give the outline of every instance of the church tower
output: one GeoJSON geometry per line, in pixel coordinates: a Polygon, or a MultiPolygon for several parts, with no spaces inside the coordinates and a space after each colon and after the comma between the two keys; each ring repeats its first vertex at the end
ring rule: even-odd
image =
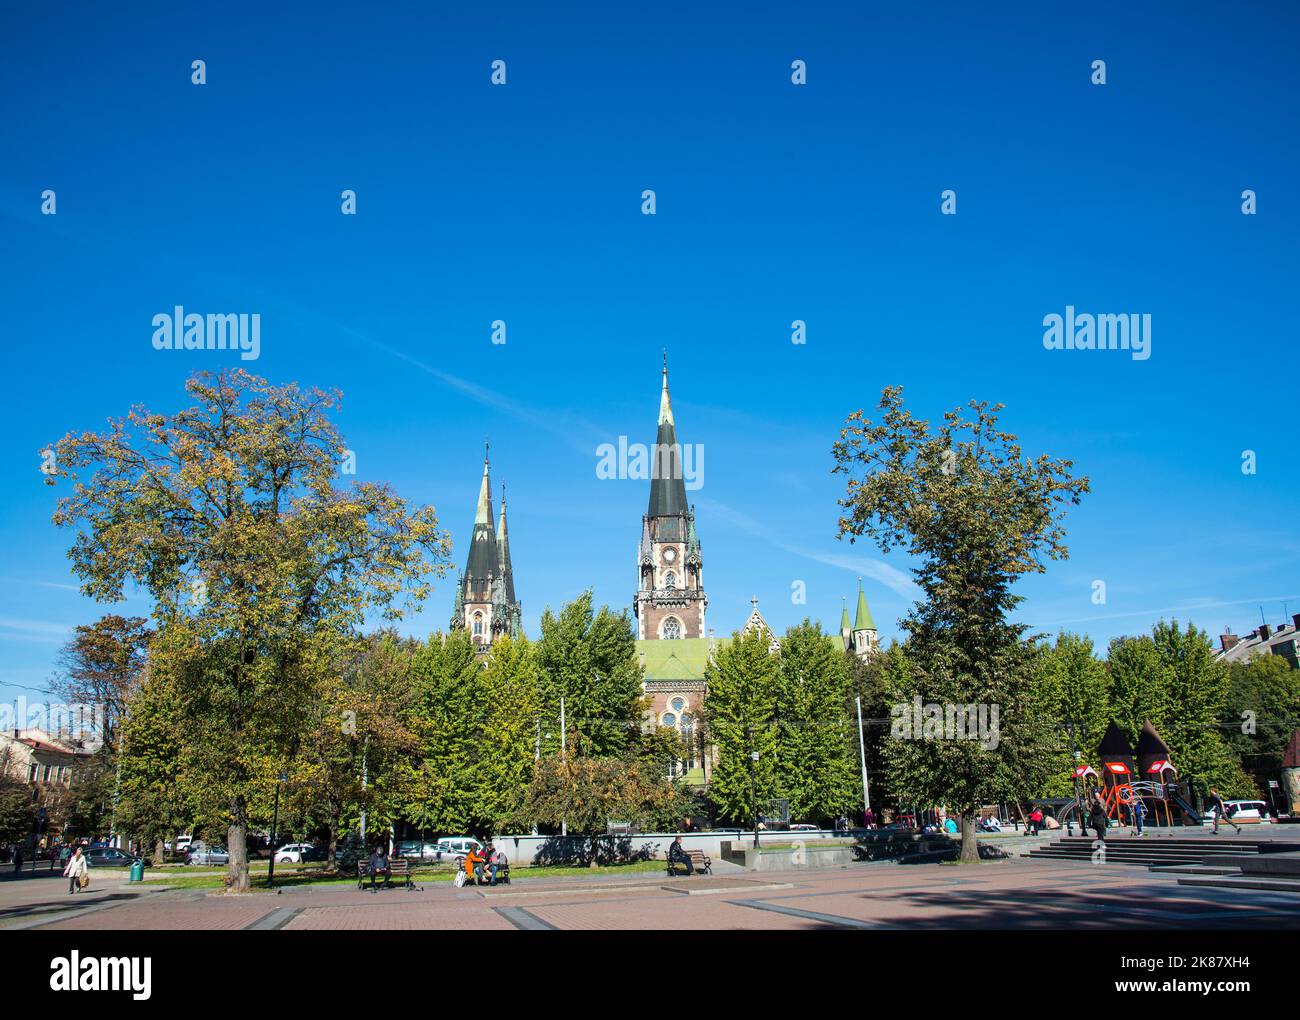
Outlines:
{"type": "Polygon", "coordinates": [[[670,398],[665,353],[657,437],[651,460],[651,487],[647,513],[643,517],[642,533],[637,552],[638,585],[633,603],[638,622],[638,638],[647,640],[707,637],[705,618],[707,599],[702,580],[702,556],[695,524],[694,509],[687,504],[681,448],[677,440],[670,398]]]}
{"type": "Polygon", "coordinates": [[[859,578],[859,588],[855,619],[850,629],[847,605],[842,609],[841,628],[841,637],[846,651],[850,651],[862,660],[879,649],[878,631],[868,605],[862,585],[862,578],[859,578]]]}
{"type": "Polygon", "coordinates": [[[467,562],[464,573],[458,581],[451,623],[452,628],[464,627],[469,631],[474,644],[483,650],[502,634],[517,636],[521,633],[521,606],[516,598],[508,537],[504,486],[499,523],[494,527],[489,461],[486,451],[483,472],[467,562]]]}

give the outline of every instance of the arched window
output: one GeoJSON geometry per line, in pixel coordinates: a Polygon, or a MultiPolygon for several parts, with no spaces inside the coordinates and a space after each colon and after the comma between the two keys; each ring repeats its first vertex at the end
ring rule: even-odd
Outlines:
{"type": "Polygon", "coordinates": [[[475,612],[473,619],[473,634],[477,637],[483,635],[483,616],[481,612],[475,612]]]}
{"type": "Polygon", "coordinates": [[[681,624],[676,618],[670,617],[665,622],[663,628],[663,637],[666,639],[680,639],[682,635],[681,632],[681,624]]]}
{"type": "Polygon", "coordinates": [[[674,571],[668,571],[665,576],[664,581],[665,587],[669,590],[675,589],[677,586],[677,577],[674,571]]]}

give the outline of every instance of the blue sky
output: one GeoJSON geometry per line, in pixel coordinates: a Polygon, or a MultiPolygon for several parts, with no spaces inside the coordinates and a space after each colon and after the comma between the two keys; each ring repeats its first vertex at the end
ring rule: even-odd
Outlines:
{"type": "MultiPolygon", "coordinates": [[[[172,411],[190,372],[236,363],[229,353],[154,351],[151,316],[171,309],[262,314],[261,376],[343,389],[340,425],[358,457],[358,474],[437,507],[463,562],[486,436],[492,437],[494,480],[509,483],[512,549],[527,631],[542,613],[591,585],[600,601],[627,607],[647,482],[596,478],[598,444],[654,441],[661,349],[667,347],[679,438],[705,447],[704,487],[695,493],[712,625],[722,634],[743,623],[752,595],[779,630],[808,614],[833,626],[860,573],[886,640],[908,605],[907,561],[838,541],[830,447],[845,416],[901,383],[915,412],[932,418],[972,397],[997,401],[1028,450],[1073,458],[1094,489],[1069,519],[1071,558],[1023,584],[1023,620],[1044,630],[1079,629],[1102,641],[1175,614],[1217,632],[1300,611],[1293,360],[1297,225],[1297,15],[1292,4],[1166,5],[1153,14],[1110,3],[1046,13],[1038,6],[957,4],[908,13],[805,5],[665,6],[626,12],[590,7],[432,10],[428,5],[252,7],[181,13],[166,5],[32,5],[10,12],[0,65],[0,319],[5,355],[0,543],[0,697],[43,686],[72,627],[107,610],[78,596],[37,453],[66,430],[98,428],[136,402],[172,411]],[[1071,304],[1082,311],[1150,313],[1153,355],[1044,350],[1042,318],[1071,304]],[[790,84],[791,60],[807,61],[808,85],[790,84]],[[489,84],[492,60],[507,61],[507,86],[489,84]],[[942,190],[957,191],[957,216],[940,215],[942,190]],[[356,190],[358,215],[340,215],[342,190],[356,190]],[[207,85],[191,85],[191,60],[207,61],[207,85]],[[1258,192],[1258,215],[1240,214],[1245,188],[1258,192]],[[507,321],[508,343],[490,344],[492,320],[507,321]],[[657,215],[640,214],[644,188],[657,191],[657,215]],[[57,215],[39,213],[45,188],[57,191],[57,215]],[[1106,60],[1107,84],[1090,84],[1092,60],[1106,60]],[[807,344],[790,343],[792,320],[807,321],[807,344]],[[1257,474],[1242,474],[1242,451],[1256,451],[1257,474]],[[1093,580],[1106,581],[1106,605],[1092,604],[1093,580]]],[[[419,635],[448,623],[450,579],[408,626],[419,635]]]]}

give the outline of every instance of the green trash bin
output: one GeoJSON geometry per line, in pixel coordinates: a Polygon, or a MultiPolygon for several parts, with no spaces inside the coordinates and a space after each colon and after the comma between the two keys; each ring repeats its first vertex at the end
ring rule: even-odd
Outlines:
{"type": "Polygon", "coordinates": [[[143,880],[144,863],[142,859],[137,859],[132,864],[130,868],[129,878],[129,882],[133,883],[142,882],[143,880]]]}

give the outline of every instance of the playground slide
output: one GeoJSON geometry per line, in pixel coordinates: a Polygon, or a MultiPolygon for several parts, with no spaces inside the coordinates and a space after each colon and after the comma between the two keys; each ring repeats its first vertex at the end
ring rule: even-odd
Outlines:
{"type": "Polygon", "coordinates": [[[1202,824],[1202,818],[1200,814],[1193,809],[1191,805],[1178,794],[1171,794],[1169,798],[1173,803],[1179,807],[1190,824],[1194,825],[1198,825],[1202,824]]]}

